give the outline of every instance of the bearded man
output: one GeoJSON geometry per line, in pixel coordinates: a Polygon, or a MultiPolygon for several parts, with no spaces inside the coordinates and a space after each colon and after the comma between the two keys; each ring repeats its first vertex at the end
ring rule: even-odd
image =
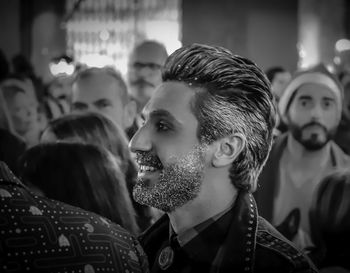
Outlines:
{"type": "Polygon", "coordinates": [[[268,80],[259,68],[250,60],[233,54],[225,48],[194,44],[179,49],[169,56],[162,72],[163,83],[159,86],[142,112],[143,123],[130,142],[130,148],[136,155],[139,167],[138,180],[133,193],[136,201],[163,210],[165,214],[139,238],[148,256],[152,272],[315,272],[314,268],[307,258],[295,248],[265,220],[258,215],[256,204],[251,193],[255,190],[257,178],[270,150],[276,113],[268,80]]]}
{"type": "Polygon", "coordinates": [[[318,65],[307,70],[297,72],[286,88],[279,102],[279,109],[284,123],[288,125],[288,131],[276,139],[268,160],[259,178],[259,189],[256,194],[257,201],[261,215],[274,224],[286,236],[293,240],[299,247],[304,248],[311,246],[309,220],[310,203],[314,192],[322,178],[333,169],[343,167],[349,167],[350,159],[332,140],[336,132],[341,116],[342,108],[343,92],[340,82],[322,65],[318,65]]]}

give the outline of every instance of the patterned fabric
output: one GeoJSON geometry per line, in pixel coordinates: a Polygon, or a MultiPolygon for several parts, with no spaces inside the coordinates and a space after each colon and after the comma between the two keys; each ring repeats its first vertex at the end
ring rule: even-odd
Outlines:
{"type": "Polygon", "coordinates": [[[35,195],[26,188],[11,172],[4,163],[0,161],[0,272],[70,272],[83,273],[106,272],[149,272],[147,258],[137,240],[133,237],[123,228],[100,216],[63,203],[35,195]]]}

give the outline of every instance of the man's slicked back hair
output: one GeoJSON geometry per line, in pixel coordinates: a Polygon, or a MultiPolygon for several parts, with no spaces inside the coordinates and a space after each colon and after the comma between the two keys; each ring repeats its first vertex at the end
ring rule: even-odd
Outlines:
{"type": "Polygon", "coordinates": [[[193,44],[179,49],[169,56],[162,73],[163,81],[177,81],[186,83],[196,91],[192,103],[192,110],[199,123],[197,135],[201,143],[209,144],[219,139],[235,133],[239,133],[246,137],[246,144],[242,151],[233,163],[230,169],[230,178],[236,188],[253,192],[256,188],[257,178],[268,156],[272,142],[272,131],[275,125],[275,118],[276,112],[270,88],[270,84],[264,73],[251,61],[238,55],[234,55],[228,50],[222,47],[193,44]]]}

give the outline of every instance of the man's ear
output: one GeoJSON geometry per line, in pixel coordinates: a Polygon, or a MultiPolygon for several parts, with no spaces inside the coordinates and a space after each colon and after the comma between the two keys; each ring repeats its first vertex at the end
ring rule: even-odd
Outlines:
{"type": "Polygon", "coordinates": [[[242,151],[246,144],[246,138],[241,134],[237,133],[223,138],[217,141],[217,146],[212,158],[212,163],[214,167],[222,167],[226,166],[231,165],[233,161],[237,158],[242,151]]]}
{"type": "Polygon", "coordinates": [[[137,106],[135,101],[134,100],[130,100],[126,105],[124,108],[124,115],[123,119],[124,127],[127,128],[131,127],[136,117],[137,113],[137,106]]]}

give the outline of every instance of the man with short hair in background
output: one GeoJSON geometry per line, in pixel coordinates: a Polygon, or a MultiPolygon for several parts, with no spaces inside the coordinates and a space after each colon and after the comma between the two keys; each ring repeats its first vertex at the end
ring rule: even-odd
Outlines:
{"type": "Polygon", "coordinates": [[[136,103],[129,99],[126,85],[121,75],[115,70],[108,67],[102,68],[89,68],[78,73],[73,85],[72,102],[72,112],[77,113],[81,112],[82,113],[89,111],[100,113],[108,117],[112,120],[125,131],[127,132],[128,128],[131,127],[134,122],[136,115],[136,103]]]}

